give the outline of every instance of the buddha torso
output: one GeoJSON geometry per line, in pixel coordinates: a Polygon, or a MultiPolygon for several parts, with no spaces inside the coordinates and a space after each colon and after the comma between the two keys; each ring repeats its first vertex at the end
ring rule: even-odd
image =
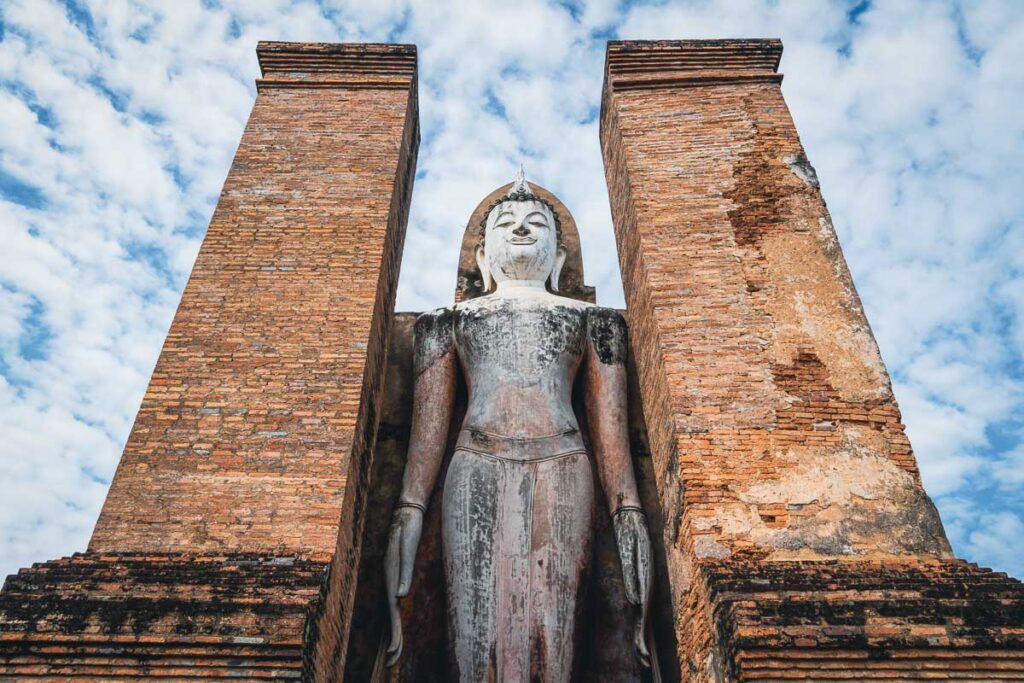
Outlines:
{"type": "Polygon", "coordinates": [[[562,297],[546,294],[542,296],[518,297],[486,296],[460,304],[455,308],[454,325],[455,344],[468,389],[468,407],[464,425],[509,437],[534,437],[550,435],[578,428],[572,405],[573,385],[584,350],[588,304],[562,297]]]}

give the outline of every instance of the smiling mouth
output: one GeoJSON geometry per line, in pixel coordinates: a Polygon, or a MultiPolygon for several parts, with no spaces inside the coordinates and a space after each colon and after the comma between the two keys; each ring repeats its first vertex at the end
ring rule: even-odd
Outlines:
{"type": "Polygon", "coordinates": [[[509,240],[509,243],[519,245],[527,245],[534,244],[537,240],[533,238],[513,238],[509,240]]]}

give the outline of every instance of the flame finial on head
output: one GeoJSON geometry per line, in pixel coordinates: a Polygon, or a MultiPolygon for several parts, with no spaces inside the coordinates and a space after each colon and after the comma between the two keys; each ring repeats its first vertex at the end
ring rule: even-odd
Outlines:
{"type": "Polygon", "coordinates": [[[510,189],[507,194],[507,198],[520,201],[537,198],[531,187],[526,181],[523,166],[521,165],[519,170],[510,189]]]}

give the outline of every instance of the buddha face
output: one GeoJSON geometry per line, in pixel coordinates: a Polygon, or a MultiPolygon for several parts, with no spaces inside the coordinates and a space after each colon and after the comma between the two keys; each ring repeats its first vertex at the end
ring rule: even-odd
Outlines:
{"type": "MultiPolygon", "coordinates": [[[[482,271],[486,269],[490,278],[499,283],[509,280],[547,281],[559,263],[561,250],[558,244],[555,220],[551,211],[543,202],[529,200],[525,201],[505,201],[495,207],[488,216],[485,226],[485,239],[482,253],[477,253],[482,271]]],[[[552,289],[557,291],[557,278],[553,278],[552,289]]]]}

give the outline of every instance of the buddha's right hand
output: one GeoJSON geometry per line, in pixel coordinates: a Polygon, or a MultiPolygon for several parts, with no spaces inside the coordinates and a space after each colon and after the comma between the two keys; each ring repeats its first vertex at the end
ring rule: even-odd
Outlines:
{"type": "Polygon", "coordinates": [[[392,666],[401,656],[403,644],[401,617],[397,599],[407,596],[411,584],[416,554],[422,531],[424,511],[421,506],[401,502],[394,512],[385,559],[386,586],[391,624],[391,637],[387,652],[387,665],[392,666]]]}

